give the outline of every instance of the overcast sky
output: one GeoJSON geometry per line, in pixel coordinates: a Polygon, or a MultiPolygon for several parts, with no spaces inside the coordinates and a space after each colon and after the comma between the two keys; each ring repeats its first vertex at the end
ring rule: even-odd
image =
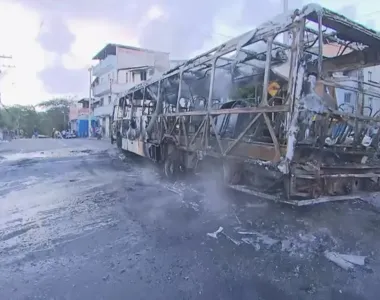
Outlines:
{"type": "MultiPolygon", "coordinates": [[[[188,58],[193,55],[225,41],[231,37],[253,28],[269,18],[281,12],[282,8],[281,0],[254,1],[250,0],[238,0],[234,2],[227,0],[65,0],[0,0],[0,54],[13,55],[13,61],[1,59],[0,64],[15,64],[16,68],[8,70],[0,82],[3,104],[33,104],[53,97],[62,96],[79,97],[88,95],[88,68],[91,63],[91,58],[107,43],[118,43],[170,52],[172,59],[188,58]]],[[[380,22],[375,20],[380,18],[380,2],[372,1],[364,1],[358,6],[356,0],[341,0],[331,1],[315,0],[315,2],[337,11],[379,30],[380,22]]],[[[309,1],[289,0],[289,4],[292,8],[301,6],[309,1]]]]}

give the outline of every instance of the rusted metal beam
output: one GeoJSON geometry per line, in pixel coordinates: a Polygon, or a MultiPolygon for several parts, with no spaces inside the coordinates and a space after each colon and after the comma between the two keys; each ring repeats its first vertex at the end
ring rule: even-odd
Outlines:
{"type": "Polygon", "coordinates": [[[188,135],[186,127],[186,125],[183,118],[181,118],[181,122],[180,123],[182,126],[183,131],[184,135],[186,148],[188,148],[188,135]]]}
{"type": "Polygon", "coordinates": [[[236,145],[242,138],[252,126],[259,118],[262,114],[263,113],[260,113],[254,117],[246,127],[239,135],[233,143],[229,145],[229,146],[223,153],[224,156],[228,154],[236,145]]]}
{"type": "Polygon", "coordinates": [[[205,124],[205,122],[206,118],[204,118],[201,123],[194,135],[190,141],[190,143],[186,146],[191,146],[194,142],[197,137],[201,131],[203,127],[205,124]]]}
{"type": "Polygon", "coordinates": [[[279,143],[273,128],[270,120],[266,113],[263,113],[264,119],[268,129],[274,145],[275,151],[275,157],[271,160],[274,161],[279,161],[281,157],[280,148],[279,143]]]}
{"type": "Polygon", "coordinates": [[[222,146],[220,138],[214,123],[214,119],[211,115],[209,118],[210,118],[210,122],[212,127],[215,134],[216,139],[220,150],[220,153],[224,154],[223,146],[222,146]]]}
{"type": "Polygon", "coordinates": [[[274,106],[263,106],[259,107],[239,108],[221,109],[213,110],[209,111],[211,112],[203,111],[192,111],[176,113],[168,113],[162,114],[167,117],[184,116],[205,116],[209,114],[210,115],[214,116],[224,114],[239,114],[258,113],[269,112],[267,113],[280,112],[288,112],[289,110],[289,106],[287,105],[278,105],[274,106]]]}
{"type": "Polygon", "coordinates": [[[268,90],[269,78],[271,70],[271,64],[272,56],[271,51],[272,53],[272,47],[274,36],[272,36],[267,39],[267,47],[266,56],[265,69],[263,87],[262,95],[262,99],[260,105],[261,106],[267,106],[268,104],[267,98],[268,96],[268,90]]]}

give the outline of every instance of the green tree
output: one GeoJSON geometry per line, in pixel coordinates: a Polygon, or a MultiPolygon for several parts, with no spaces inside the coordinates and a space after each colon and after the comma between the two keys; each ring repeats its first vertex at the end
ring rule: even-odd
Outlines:
{"type": "Polygon", "coordinates": [[[69,108],[72,103],[72,100],[62,99],[54,99],[42,102],[35,106],[27,106],[17,105],[0,108],[0,129],[5,128],[11,130],[22,129],[25,135],[29,137],[33,135],[34,128],[37,128],[40,133],[46,135],[50,135],[53,128],[60,130],[67,129],[69,118],[69,108]]]}
{"type": "Polygon", "coordinates": [[[38,113],[33,106],[14,105],[6,108],[4,106],[0,111],[0,127],[10,129],[8,130],[22,129],[27,136],[32,135],[34,127],[39,127],[39,118],[38,113]]]}
{"type": "Polygon", "coordinates": [[[59,98],[41,102],[36,106],[43,110],[40,113],[40,124],[42,134],[50,135],[53,128],[60,130],[67,129],[69,120],[69,108],[73,101],[66,99],[59,98]]]}

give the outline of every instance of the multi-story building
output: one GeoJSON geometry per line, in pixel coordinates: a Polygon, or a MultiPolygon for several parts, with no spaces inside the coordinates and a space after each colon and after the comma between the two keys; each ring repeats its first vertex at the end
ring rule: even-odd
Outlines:
{"type": "MultiPolygon", "coordinates": [[[[360,105],[363,103],[362,111],[364,115],[371,116],[377,115],[376,116],[380,117],[380,66],[374,66],[361,69],[351,70],[343,72],[335,72],[333,75],[334,80],[345,87],[335,89],[335,96],[337,101],[338,109],[350,113],[354,113],[358,100],[360,105]],[[358,93],[357,90],[365,92],[363,93],[358,93]]],[[[344,55],[349,53],[353,50],[347,47],[345,47],[342,54],[342,47],[337,44],[331,43],[323,45],[323,56],[329,58],[336,57],[343,54],[344,55]]],[[[318,47],[314,48],[314,50],[317,54],[318,47]]]]}
{"type": "MultiPolygon", "coordinates": [[[[377,115],[376,116],[380,117],[380,70],[379,66],[375,66],[349,72],[340,76],[339,81],[346,86],[353,87],[365,91],[365,95],[359,95],[359,99],[360,103],[364,102],[362,107],[364,115],[371,116],[377,115]]],[[[349,112],[354,112],[358,98],[358,94],[356,92],[345,89],[337,89],[337,98],[339,102],[340,109],[349,112]]]]}
{"type": "MultiPolygon", "coordinates": [[[[333,75],[335,80],[348,87],[364,91],[365,94],[358,97],[358,93],[348,89],[336,89],[336,96],[338,103],[339,109],[347,112],[354,113],[358,99],[360,104],[363,103],[363,114],[369,116],[376,116],[380,117],[380,66],[374,66],[362,69],[336,73],[333,75]]],[[[336,57],[342,48],[340,45],[332,44],[328,44],[323,47],[324,56],[331,57],[336,57]]],[[[348,54],[351,50],[347,47],[342,54],[348,54]]]]}
{"type": "Polygon", "coordinates": [[[92,106],[94,116],[98,118],[106,136],[110,136],[110,118],[112,114],[114,101],[118,96],[137,84],[149,79],[153,76],[159,76],[170,68],[169,53],[155,51],[134,47],[115,44],[108,44],[92,58],[98,62],[92,69],[92,76],[96,78],[92,82],[91,88],[94,99],[92,106]]]}

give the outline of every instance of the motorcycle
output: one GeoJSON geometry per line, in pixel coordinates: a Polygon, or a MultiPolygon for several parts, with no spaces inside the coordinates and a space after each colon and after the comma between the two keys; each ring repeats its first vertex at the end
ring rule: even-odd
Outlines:
{"type": "Polygon", "coordinates": [[[102,129],[98,128],[95,133],[95,138],[96,136],[97,140],[100,140],[102,137],[101,130],[102,129]]]}

